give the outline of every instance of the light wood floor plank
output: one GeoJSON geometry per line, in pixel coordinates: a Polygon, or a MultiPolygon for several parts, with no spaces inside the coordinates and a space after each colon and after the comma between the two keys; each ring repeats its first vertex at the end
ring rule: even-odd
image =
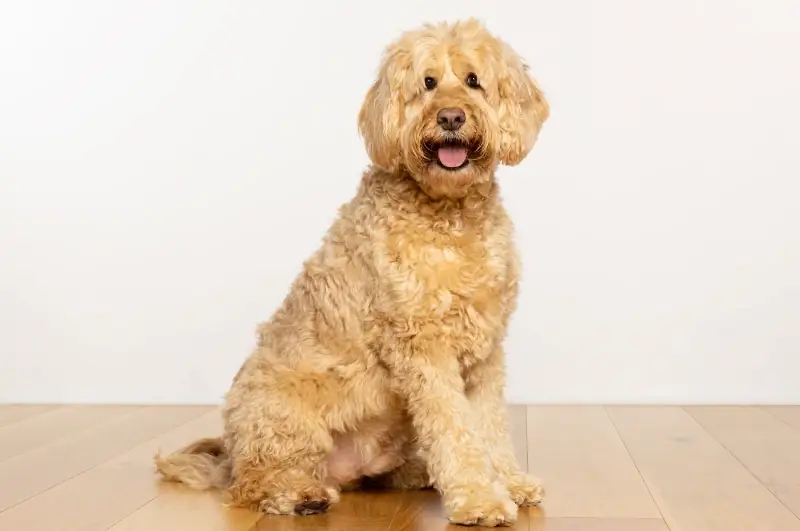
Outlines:
{"type": "Polygon", "coordinates": [[[764,409],[786,423],[799,430],[800,430],[800,406],[774,406],[772,407],[765,407],[764,409]]]}
{"type": "Polygon", "coordinates": [[[800,516],[800,431],[793,428],[767,412],[755,407],[692,407],[686,409],[698,422],[730,452],[779,499],[798,516],[800,516]]]}
{"type": "Polygon", "coordinates": [[[509,429],[517,460],[520,466],[524,470],[528,470],[528,462],[527,423],[527,407],[524,405],[512,405],[508,407],[509,429]]]}
{"type": "Polygon", "coordinates": [[[76,433],[113,418],[134,411],[137,406],[72,406],[57,409],[23,420],[7,426],[0,427],[0,462],[4,460],[67,436],[76,433]]]}
{"type": "Polygon", "coordinates": [[[653,499],[604,409],[599,406],[530,406],[528,410],[528,460],[531,473],[542,480],[546,493],[542,508],[549,517],[646,518],[661,518],[653,499]]]}
{"type": "Polygon", "coordinates": [[[224,507],[221,493],[217,491],[193,491],[182,485],[167,485],[162,485],[160,495],[109,529],[111,531],[172,531],[185,529],[195,531],[246,531],[252,528],[261,516],[258,512],[242,509],[224,507]]]}
{"type": "Polygon", "coordinates": [[[530,531],[670,531],[662,519],[617,519],[595,518],[536,518],[531,521],[530,531]]]}
{"type": "Polygon", "coordinates": [[[671,531],[800,531],[800,521],[681,407],[609,407],[608,411],[655,498],[671,531]]]}
{"type": "Polygon", "coordinates": [[[4,426],[16,422],[63,407],[59,405],[34,405],[12,404],[4,404],[0,406],[0,426],[4,426]]]}
{"type": "Polygon", "coordinates": [[[163,485],[153,470],[153,456],[159,451],[169,453],[198,438],[221,433],[222,425],[220,414],[217,408],[210,407],[197,409],[192,408],[187,412],[192,414],[196,411],[202,415],[176,427],[168,428],[157,436],[100,465],[85,472],[15,506],[0,514],[0,529],[15,529],[29,531],[49,531],[56,529],[63,531],[103,531],[145,505],[158,496],[163,485]]]}
{"type": "Polygon", "coordinates": [[[194,407],[144,407],[80,433],[37,448],[0,463],[0,511],[5,510],[116,456],[134,446],[172,427],[185,422],[198,415],[205,409],[194,407]]]}

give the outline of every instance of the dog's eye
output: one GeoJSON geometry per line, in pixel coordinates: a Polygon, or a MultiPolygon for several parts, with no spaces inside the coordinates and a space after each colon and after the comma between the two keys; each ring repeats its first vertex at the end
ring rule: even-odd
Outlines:
{"type": "Polygon", "coordinates": [[[424,80],[425,86],[427,90],[433,90],[437,85],[437,80],[431,77],[426,77],[424,80]]]}
{"type": "Polygon", "coordinates": [[[475,73],[470,73],[466,78],[466,82],[469,87],[474,88],[480,88],[480,84],[478,78],[475,73]]]}

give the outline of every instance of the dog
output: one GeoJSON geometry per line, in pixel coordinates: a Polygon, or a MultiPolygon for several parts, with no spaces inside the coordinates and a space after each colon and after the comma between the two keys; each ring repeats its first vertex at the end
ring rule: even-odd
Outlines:
{"type": "Polygon", "coordinates": [[[182,482],[196,489],[225,489],[233,505],[281,515],[305,515],[326,512],[343,490],[377,486],[396,489],[438,489],[446,516],[451,523],[492,527],[514,523],[519,506],[539,505],[544,493],[538,482],[520,469],[513,452],[503,394],[505,378],[503,340],[517,299],[520,270],[511,221],[503,208],[495,175],[498,165],[518,165],[530,152],[551,109],[523,59],[477,20],[471,19],[451,23],[428,24],[402,34],[386,48],[374,83],[369,87],[358,116],[358,128],[371,161],[352,200],[342,206],[318,250],[305,263],[281,305],[269,320],[259,325],[255,347],[234,378],[223,407],[224,436],[200,440],[167,457],[156,456],[156,467],[165,480],[182,482]]]}

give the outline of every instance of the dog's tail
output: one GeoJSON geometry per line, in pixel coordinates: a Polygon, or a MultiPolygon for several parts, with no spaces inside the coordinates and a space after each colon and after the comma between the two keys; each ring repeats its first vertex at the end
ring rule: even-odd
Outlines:
{"type": "Polygon", "coordinates": [[[168,481],[181,482],[194,489],[203,490],[214,488],[227,488],[230,484],[232,463],[221,438],[203,438],[165,457],[157,454],[155,458],[156,470],[168,481]]]}

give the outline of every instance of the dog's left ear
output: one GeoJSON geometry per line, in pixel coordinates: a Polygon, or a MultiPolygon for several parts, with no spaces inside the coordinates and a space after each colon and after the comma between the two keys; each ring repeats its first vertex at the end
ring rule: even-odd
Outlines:
{"type": "Polygon", "coordinates": [[[501,163],[510,166],[518,164],[526,157],[536,142],[540,130],[550,113],[549,104],[536,82],[531,76],[525,63],[509,45],[501,43],[501,70],[498,79],[498,88],[500,100],[498,115],[501,132],[501,163]]]}
{"type": "Polygon", "coordinates": [[[374,164],[390,172],[395,172],[399,169],[401,162],[400,131],[404,109],[401,97],[402,77],[401,62],[405,59],[399,50],[390,48],[385,54],[376,79],[368,91],[359,113],[358,122],[359,131],[365,142],[366,149],[370,158],[374,164]]]}

